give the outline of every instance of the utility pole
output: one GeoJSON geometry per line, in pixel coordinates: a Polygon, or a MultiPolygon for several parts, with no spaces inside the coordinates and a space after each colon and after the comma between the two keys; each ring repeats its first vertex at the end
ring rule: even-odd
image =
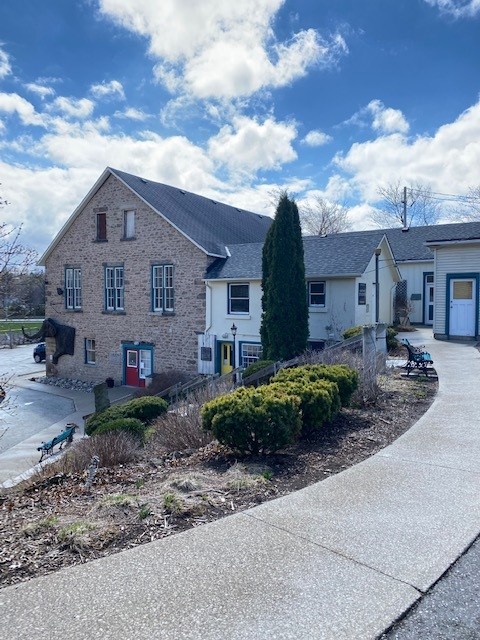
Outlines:
{"type": "Polygon", "coordinates": [[[403,228],[407,230],[407,189],[406,185],[403,189],[403,200],[401,201],[403,205],[403,228]]]}

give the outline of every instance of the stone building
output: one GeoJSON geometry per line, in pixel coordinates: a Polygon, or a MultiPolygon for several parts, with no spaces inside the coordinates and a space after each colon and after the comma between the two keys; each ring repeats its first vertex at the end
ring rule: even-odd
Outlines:
{"type": "Polygon", "coordinates": [[[262,242],[271,223],[271,218],[226,205],[181,189],[154,182],[108,167],[68,220],[40,260],[46,268],[46,315],[59,323],[76,328],[74,354],[61,356],[56,365],[51,361],[55,342],[47,338],[47,374],[96,381],[112,378],[116,383],[143,387],[152,373],[175,369],[191,373],[197,373],[198,333],[204,331],[206,307],[205,273],[214,260],[227,258],[229,244],[262,242]]]}

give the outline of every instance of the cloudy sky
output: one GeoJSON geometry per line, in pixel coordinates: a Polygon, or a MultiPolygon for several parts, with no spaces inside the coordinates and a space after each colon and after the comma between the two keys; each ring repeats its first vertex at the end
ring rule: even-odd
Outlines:
{"type": "Polygon", "coordinates": [[[463,194],[480,183],[480,0],[41,0],[1,0],[0,11],[0,195],[10,203],[0,211],[2,221],[24,224],[23,240],[41,253],[107,165],[262,213],[273,213],[271,192],[286,187],[299,203],[318,195],[348,205],[352,229],[369,228],[368,210],[377,203],[379,186],[397,181],[408,186],[421,182],[437,193],[463,194]]]}

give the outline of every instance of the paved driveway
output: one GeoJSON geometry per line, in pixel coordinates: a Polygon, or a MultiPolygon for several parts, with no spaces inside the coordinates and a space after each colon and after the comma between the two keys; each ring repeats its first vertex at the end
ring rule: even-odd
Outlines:
{"type": "Polygon", "coordinates": [[[75,410],[74,403],[70,399],[26,388],[16,386],[16,376],[25,375],[40,376],[45,373],[45,363],[38,364],[34,362],[32,354],[34,345],[23,345],[12,349],[0,349],[0,382],[7,392],[6,398],[0,406],[0,454],[5,451],[70,414],[75,410]]]}

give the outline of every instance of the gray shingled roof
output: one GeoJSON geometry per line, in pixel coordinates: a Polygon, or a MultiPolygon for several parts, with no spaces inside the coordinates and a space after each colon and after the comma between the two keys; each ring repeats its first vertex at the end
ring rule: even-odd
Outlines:
{"type": "MultiPolygon", "coordinates": [[[[338,234],[327,237],[311,236],[303,238],[305,269],[307,278],[323,276],[357,276],[363,273],[372,257],[373,251],[380,243],[384,235],[384,231],[369,231],[346,234],[338,234]]],[[[206,275],[206,279],[262,279],[262,243],[255,244],[229,245],[230,257],[226,260],[218,260],[211,266],[206,275]]]]}
{"type": "MultiPolygon", "coordinates": [[[[428,241],[453,240],[466,240],[480,237],[480,222],[470,222],[414,227],[404,231],[400,228],[340,233],[325,237],[311,236],[303,237],[306,277],[359,275],[363,273],[372,255],[373,250],[378,246],[383,236],[387,238],[397,262],[429,260],[433,260],[433,252],[424,244],[428,241]]],[[[262,242],[248,245],[227,245],[232,256],[226,260],[217,260],[205,275],[209,279],[261,279],[262,242]]]]}
{"type": "Polygon", "coordinates": [[[388,239],[397,262],[416,260],[433,260],[433,253],[424,243],[428,241],[457,240],[466,240],[480,236],[480,222],[470,222],[468,223],[455,223],[416,227],[412,227],[408,230],[404,232],[401,228],[383,230],[388,239]]]}
{"type": "Polygon", "coordinates": [[[209,255],[226,257],[225,245],[258,242],[263,242],[272,222],[272,218],[221,203],[205,197],[174,187],[144,179],[109,167],[110,171],[120,179],[154,209],[160,213],[189,238],[209,255]]]}

